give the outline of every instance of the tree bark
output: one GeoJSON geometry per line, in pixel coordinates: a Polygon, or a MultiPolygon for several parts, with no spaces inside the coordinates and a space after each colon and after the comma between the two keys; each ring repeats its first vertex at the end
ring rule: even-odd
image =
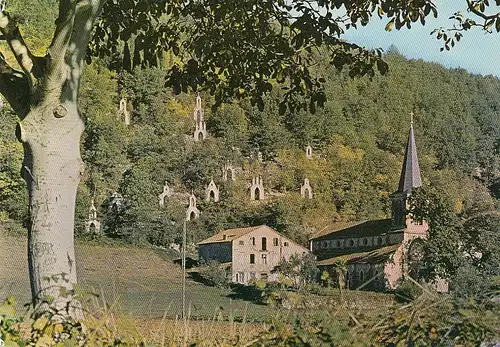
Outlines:
{"type": "MultiPolygon", "coordinates": [[[[29,192],[30,222],[28,228],[28,255],[30,280],[33,300],[39,303],[49,298],[56,298],[51,307],[60,310],[73,300],[71,293],[73,286],[77,281],[74,245],[74,218],[76,194],[83,168],[83,163],[80,156],[80,138],[84,128],[83,123],[78,114],[76,103],[69,100],[62,103],[54,99],[32,109],[18,127],[18,136],[24,147],[25,156],[22,173],[27,183],[29,192]]],[[[75,313],[68,312],[72,317],[75,313]]]]}

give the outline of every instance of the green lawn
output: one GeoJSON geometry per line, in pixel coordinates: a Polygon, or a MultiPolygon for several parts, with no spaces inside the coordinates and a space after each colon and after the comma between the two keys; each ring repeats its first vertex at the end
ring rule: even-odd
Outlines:
{"type": "MultiPolygon", "coordinates": [[[[120,246],[103,246],[79,242],[76,247],[77,265],[80,292],[100,294],[103,299],[116,310],[137,317],[161,318],[166,313],[168,317],[174,318],[182,312],[182,280],[180,267],[169,260],[169,256],[152,249],[143,249],[120,246]]],[[[228,298],[232,291],[206,286],[188,279],[186,289],[186,299],[192,318],[201,319],[211,318],[220,312],[226,317],[232,316],[238,320],[257,321],[267,320],[280,313],[275,309],[242,300],[228,298]]],[[[0,233],[0,299],[13,294],[20,305],[30,301],[29,285],[29,278],[27,268],[26,241],[24,237],[7,236],[0,233]]]]}
{"type": "MultiPolygon", "coordinates": [[[[180,317],[182,310],[182,273],[179,265],[173,262],[177,254],[149,248],[138,248],[116,245],[99,245],[95,242],[78,242],[76,246],[77,268],[79,281],[78,292],[100,294],[100,307],[105,302],[116,312],[139,318],[161,319],[165,314],[167,318],[180,317]]],[[[282,310],[240,299],[233,299],[231,289],[212,288],[187,278],[186,287],[186,301],[192,319],[210,319],[222,315],[225,319],[250,322],[270,322],[275,317],[282,320],[288,311],[282,310]]],[[[20,305],[30,301],[29,283],[27,268],[26,241],[25,237],[7,236],[0,231],[0,299],[10,295],[14,296],[20,305]]],[[[392,301],[392,296],[378,293],[346,291],[344,295],[348,306],[348,310],[365,312],[383,307],[392,301]]],[[[312,310],[318,314],[325,310],[336,311],[339,307],[338,291],[332,289],[330,295],[315,297],[316,307],[312,310]]]]}

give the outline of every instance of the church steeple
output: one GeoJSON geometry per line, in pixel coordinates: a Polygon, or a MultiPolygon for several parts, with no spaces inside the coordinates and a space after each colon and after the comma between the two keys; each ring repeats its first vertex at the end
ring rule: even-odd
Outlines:
{"type": "Polygon", "coordinates": [[[413,127],[413,111],[411,114],[411,122],[409,134],[407,143],[405,153],[398,189],[398,193],[410,194],[413,188],[420,187],[422,184],[418,159],[413,127]]]}
{"type": "Polygon", "coordinates": [[[401,174],[398,189],[395,193],[391,195],[392,205],[392,225],[393,229],[401,229],[406,227],[406,219],[407,199],[411,194],[413,189],[422,186],[420,171],[414,134],[413,125],[413,111],[411,114],[411,121],[409,134],[405,152],[401,174]]]}

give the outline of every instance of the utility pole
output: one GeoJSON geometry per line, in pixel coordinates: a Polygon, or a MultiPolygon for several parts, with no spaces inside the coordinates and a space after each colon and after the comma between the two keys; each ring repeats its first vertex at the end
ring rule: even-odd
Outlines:
{"type": "Polygon", "coordinates": [[[187,221],[184,219],[183,228],[182,254],[182,317],[184,325],[183,347],[187,347],[187,341],[188,333],[187,326],[186,303],[186,244],[187,234],[186,227],[187,221]]]}
{"type": "Polygon", "coordinates": [[[183,227],[183,231],[182,252],[182,317],[185,322],[186,319],[186,240],[187,236],[186,227],[186,220],[184,220],[183,227]]]}

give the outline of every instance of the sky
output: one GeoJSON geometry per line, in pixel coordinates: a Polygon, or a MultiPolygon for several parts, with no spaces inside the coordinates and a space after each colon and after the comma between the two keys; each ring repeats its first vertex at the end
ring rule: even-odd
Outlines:
{"type": "Polygon", "coordinates": [[[448,18],[459,9],[465,15],[469,14],[465,11],[465,0],[435,0],[439,14],[437,20],[431,15],[426,19],[426,25],[422,26],[419,22],[413,24],[411,29],[403,28],[399,30],[394,29],[389,32],[383,30],[388,21],[385,17],[381,21],[376,15],[367,26],[348,30],[344,36],[347,40],[369,48],[381,48],[386,51],[391,44],[395,45],[399,52],[406,57],[439,63],[450,68],[462,68],[475,74],[500,76],[500,33],[488,34],[478,28],[465,32],[463,37],[457,45],[449,51],[439,52],[444,42],[429,34],[433,29],[441,27],[448,28],[453,25],[453,21],[448,18]]]}

